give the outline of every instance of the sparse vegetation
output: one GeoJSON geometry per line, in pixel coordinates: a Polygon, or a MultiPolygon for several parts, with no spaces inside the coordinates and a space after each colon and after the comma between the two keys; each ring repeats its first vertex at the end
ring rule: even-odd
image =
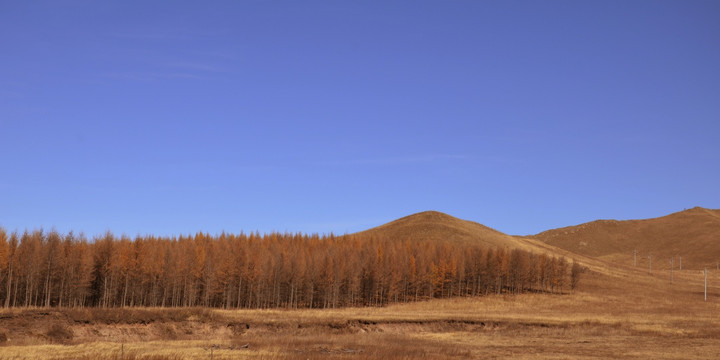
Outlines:
{"type": "MultiPolygon", "coordinates": [[[[330,309],[290,309],[230,310],[200,308],[22,309],[13,308],[0,310],[0,327],[13,335],[0,351],[0,359],[120,359],[122,346],[126,359],[210,359],[211,350],[214,359],[254,358],[261,359],[309,359],[332,358],[376,359],[439,358],[460,359],[485,357],[542,358],[713,358],[720,349],[720,319],[714,316],[720,311],[720,298],[717,287],[713,288],[708,302],[702,301],[702,274],[684,273],[672,287],[662,275],[653,276],[629,267],[620,269],[621,275],[607,275],[589,269],[573,295],[551,295],[531,294],[441,299],[379,307],[357,307],[330,309]],[[74,333],[73,338],[61,345],[47,338],[48,324],[57,323],[74,333]]],[[[718,281],[720,274],[713,274],[713,280],[718,281]]]]}
{"type": "Polygon", "coordinates": [[[54,343],[66,343],[70,341],[73,337],[73,332],[65,324],[56,323],[51,325],[51,326],[47,332],[46,335],[49,340],[54,343]]]}
{"type": "MultiPolygon", "coordinates": [[[[704,301],[704,278],[702,272],[689,270],[677,271],[672,285],[663,269],[650,273],[645,269],[575,254],[527,241],[537,252],[467,246],[469,238],[454,239],[451,228],[448,240],[393,241],[368,232],[356,237],[276,237],[259,237],[242,245],[257,253],[247,253],[246,262],[263,251],[283,253],[282,241],[296,246],[322,274],[334,274],[329,279],[341,279],[356,265],[361,275],[375,268],[375,291],[383,291],[383,301],[355,306],[327,305],[334,292],[326,292],[328,284],[313,283],[317,292],[297,298],[297,307],[288,302],[274,307],[273,299],[289,296],[281,265],[292,257],[254,257],[252,262],[260,266],[250,293],[271,305],[230,310],[211,301],[212,306],[140,307],[142,300],[152,296],[153,283],[132,272],[109,273],[107,289],[114,289],[107,307],[54,306],[56,289],[64,288],[40,269],[35,280],[27,280],[28,271],[4,266],[5,281],[13,268],[12,292],[27,293],[26,284],[43,284],[30,292],[40,305],[48,301],[43,289],[51,289],[50,306],[8,307],[0,311],[0,359],[147,359],[151,360],[256,358],[261,359],[388,359],[428,358],[457,359],[494,358],[633,358],[642,359],[715,358],[720,351],[720,271],[708,272],[708,300],[704,301]],[[489,281],[478,288],[493,296],[457,296],[472,288],[471,274],[476,270],[489,281]],[[423,272],[435,275],[419,298],[427,300],[414,302],[413,285],[422,283],[421,278],[403,277],[423,272]],[[348,256],[344,246],[361,255],[339,267],[332,256],[348,256]],[[135,306],[120,307],[126,277],[131,288],[125,298],[135,306]],[[412,262],[403,262],[408,253],[416,257],[415,272],[403,272],[412,262]],[[408,280],[403,286],[392,289],[393,279],[408,280]],[[495,267],[473,267],[475,259],[482,265],[495,261],[495,267]],[[553,285],[573,291],[550,293],[553,285]],[[368,259],[375,259],[374,268],[361,265],[368,259]],[[262,291],[256,287],[262,280],[269,281],[262,291]],[[552,253],[573,257],[572,263],[552,253]],[[552,274],[568,275],[553,281],[552,274]]],[[[207,272],[218,270],[222,246],[228,237],[206,238],[200,234],[202,240],[140,239],[142,250],[148,249],[143,241],[167,241],[164,255],[174,246],[195,251],[180,254],[204,253],[200,276],[184,278],[182,273],[162,273],[156,284],[158,293],[163,293],[162,280],[174,278],[195,282],[197,299],[203,299],[212,287],[207,272]]],[[[93,254],[94,246],[111,250],[107,259],[123,259],[120,255],[137,244],[121,239],[100,239],[96,244],[75,240],[93,254]]],[[[41,268],[51,267],[63,273],[67,259],[55,258],[52,265],[40,260],[41,268]]],[[[339,300],[347,297],[345,282],[340,280],[339,300]]],[[[99,297],[90,292],[85,301],[99,297]]],[[[21,257],[8,258],[22,264],[21,257]]],[[[137,269],[143,269],[142,262],[135,262],[137,269]]],[[[39,250],[49,245],[41,240],[39,250]]],[[[188,260],[190,270],[197,260],[188,260]]]]}
{"type": "MultiPolygon", "coordinates": [[[[178,310],[178,315],[156,315],[157,323],[145,324],[133,321],[113,323],[91,320],[90,324],[70,322],[69,309],[43,310],[8,309],[0,312],[0,327],[9,328],[17,336],[0,350],[0,359],[120,359],[122,346],[126,359],[209,359],[212,351],[213,359],[255,358],[260,359],[389,359],[430,358],[434,359],[515,358],[713,358],[720,349],[720,320],[713,316],[720,311],[720,298],[716,294],[708,304],[693,289],[702,288],[701,277],[683,278],[682,285],[670,286],[665,279],[626,269],[626,275],[635,274],[631,283],[620,282],[617,278],[590,271],[574,295],[549,295],[531,294],[442,299],[380,307],[363,307],[328,309],[209,310],[213,315],[200,322],[194,313],[184,318],[186,309],[142,309],[151,313],[171,313],[178,310]],[[48,341],[36,335],[50,320],[67,319],[66,326],[76,332],[71,342],[63,345],[45,345],[48,341]],[[15,328],[11,322],[24,319],[23,328],[15,328]],[[178,329],[174,334],[168,334],[167,328],[178,329]]],[[[108,317],[104,312],[97,312],[104,319],[108,317]]],[[[124,309],[106,309],[111,312],[124,309]]]]}
{"type": "Polygon", "coordinates": [[[696,269],[700,270],[705,267],[718,268],[720,259],[720,247],[711,245],[716,244],[720,231],[720,210],[696,207],[691,209],[652,219],[618,221],[614,220],[600,220],[578,225],[549,230],[531,237],[558,248],[568,250],[576,254],[605,259],[619,264],[632,265],[649,270],[670,270],[672,265],[668,260],[676,256],[679,258],[678,269],[683,270],[696,269]]]}

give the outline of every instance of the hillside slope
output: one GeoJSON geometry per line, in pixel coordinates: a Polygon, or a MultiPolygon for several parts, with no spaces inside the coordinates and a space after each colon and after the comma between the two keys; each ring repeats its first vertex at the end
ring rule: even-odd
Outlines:
{"type": "Polygon", "coordinates": [[[637,249],[637,258],[638,266],[648,267],[649,263],[648,255],[653,255],[652,268],[670,268],[670,257],[675,257],[675,265],[679,266],[679,257],[682,257],[683,268],[693,268],[698,269],[706,266],[715,268],[720,258],[720,211],[697,207],[691,209],[652,219],[619,221],[615,220],[599,220],[574,226],[550,230],[528,237],[540,240],[547,244],[575,253],[629,265],[633,265],[633,251],[637,249]]]}
{"type": "Polygon", "coordinates": [[[436,211],[426,211],[398,219],[389,223],[357,233],[363,235],[372,235],[380,237],[402,240],[446,241],[479,243],[496,248],[522,249],[531,251],[539,249],[532,240],[525,239],[508,235],[475,222],[464,220],[436,211]]]}
{"type": "Polygon", "coordinates": [[[627,276],[626,270],[621,269],[611,266],[607,261],[575,252],[529,237],[511,236],[475,222],[464,220],[436,211],[426,211],[404,217],[377,227],[357,233],[363,236],[369,235],[387,239],[421,241],[445,241],[475,244],[479,244],[487,248],[496,248],[519,249],[539,254],[544,253],[550,256],[557,256],[577,261],[592,271],[616,278],[627,276]]]}

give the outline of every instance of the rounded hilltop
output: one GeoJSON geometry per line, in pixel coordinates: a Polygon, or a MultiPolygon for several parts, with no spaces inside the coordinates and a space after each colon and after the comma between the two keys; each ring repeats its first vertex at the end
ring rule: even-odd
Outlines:
{"type": "Polygon", "coordinates": [[[438,211],[429,210],[406,216],[388,223],[358,233],[356,234],[376,236],[393,240],[435,241],[470,242],[480,243],[490,247],[515,248],[531,250],[532,246],[522,239],[508,235],[473,221],[463,220],[438,211]]]}

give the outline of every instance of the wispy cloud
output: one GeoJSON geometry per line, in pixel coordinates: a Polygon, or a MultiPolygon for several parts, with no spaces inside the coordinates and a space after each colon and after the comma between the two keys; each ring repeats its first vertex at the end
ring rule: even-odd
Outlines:
{"type": "Polygon", "coordinates": [[[174,79],[208,80],[210,77],[200,75],[188,72],[121,72],[119,73],[107,73],[103,75],[103,77],[138,81],[150,81],[174,79]]]}
{"type": "Polygon", "coordinates": [[[352,159],[342,161],[320,162],[319,165],[388,165],[411,164],[430,163],[437,162],[469,159],[468,155],[450,154],[430,154],[432,155],[412,156],[386,157],[380,158],[352,159]]]}
{"type": "Polygon", "coordinates": [[[401,157],[376,158],[372,159],[359,159],[354,162],[358,164],[376,164],[380,165],[389,164],[401,164],[424,163],[436,162],[448,160],[458,160],[467,159],[467,156],[463,155],[441,154],[434,155],[417,156],[401,157]]]}
{"type": "Polygon", "coordinates": [[[103,77],[115,78],[139,81],[148,81],[174,79],[207,80],[216,79],[223,74],[233,73],[226,68],[212,63],[194,62],[169,62],[163,63],[149,62],[144,66],[151,71],[134,71],[112,72],[103,74],[103,77]]]}
{"type": "Polygon", "coordinates": [[[196,30],[190,30],[183,28],[163,28],[149,29],[145,29],[127,29],[123,31],[114,32],[108,35],[113,37],[122,39],[139,40],[159,41],[180,40],[186,40],[204,38],[218,35],[213,33],[196,30]]]}
{"type": "Polygon", "coordinates": [[[186,70],[192,71],[212,73],[226,73],[231,72],[225,68],[213,64],[203,63],[179,62],[165,64],[167,67],[186,70]]]}

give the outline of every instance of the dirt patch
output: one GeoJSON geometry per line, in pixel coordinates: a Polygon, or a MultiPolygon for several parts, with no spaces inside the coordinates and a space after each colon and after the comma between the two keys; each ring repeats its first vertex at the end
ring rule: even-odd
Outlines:
{"type": "Polygon", "coordinates": [[[66,309],[61,315],[67,319],[76,323],[82,323],[86,324],[93,323],[116,324],[145,324],[175,322],[189,321],[206,322],[211,322],[216,321],[218,316],[210,309],[204,308],[183,308],[177,309],[155,308],[150,309],[136,308],[90,308],[74,309],[66,309]]]}
{"type": "Polygon", "coordinates": [[[226,327],[231,331],[233,335],[241,335],[248,331],[250,328],[250,324],[248,323],[236,322],[230,322],[232,323],[228,323],[226,327]]]}
{"type": "Polygon", "coordinates": [[[73,332],[70,328],[63,324],[56,323],[51,326],[47,331],[45,335],[50,342],[54,343],[67,344],[72,340],[74,336],[73,332]]]}
{"type": "Polygon", "coordinates": [[[620,333],[619,324],[583,323],[562,323],[456,319],[424,320],[403,319],[393,320],[380,320],[357,318],[342,320],[287,320],[277,318],[266,321],[245,319],[231,320],[223,316],[190,310],[166,311],[162,309],[104,309],[100,311],[83,309],[75,309],[52,311],[39,311],[31,309],[0,318],[0,328],[12,335],[12,342],[0,333],[0,344],[7,343],[13,345],[51,343],[62,344],[100,342],[134,342],[176,340],[228,340],[237,345],[246,345],[250,339],[272,336],[283,337],[326,337],[362,334],[384,334],[394,336],[403,336],[409,333],[420,334],[461,333],[521,333],[564,334],[575,331],[591,329],[598,334],[620,333]]]}

